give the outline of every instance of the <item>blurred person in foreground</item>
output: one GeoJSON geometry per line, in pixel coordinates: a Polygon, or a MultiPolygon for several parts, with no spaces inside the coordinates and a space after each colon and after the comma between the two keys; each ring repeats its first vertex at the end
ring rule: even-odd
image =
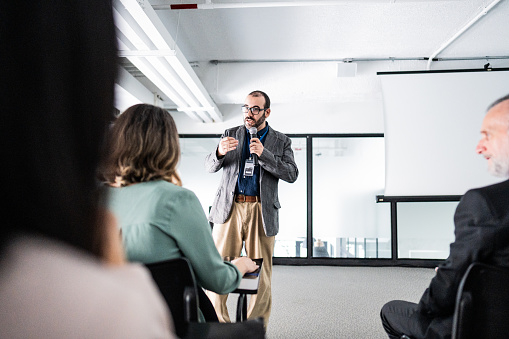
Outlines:
{"type": "MultiPolygon", "coordinates": [[[[139,104],[130,107],[117,118],[110,130],[108,141],[108,150],[109,154],[104,173],[105,180],[111,187],[109,191],[109,208],[116,216],[122,232],[123,244],[129,261],[145,263],[152,263],[176,258],[185,257],[190,261],[198,283],[202,287],[222,294],[231,292],[237,288],[244,274],[256,270],[257,266],[252,260],[246,257],[238,258],[231,263],[223,261],[214,244],[211,229],[199,200],[193,192],[183,187],[177,169],[180,157],[179,137],[175,123],[171,115],[165,110],[159,107],[147,104],[139,104]]],[[[200,302],[200,321],[217,321],[217,317],[207,296],[199,288],[200,302]]],[[[178,332],[180,325],[176,324],[178,332]]]]}
{"type": "MultiPolygon", "coordinates": [[[[508,267],[509,249],[509,179],[497,184],[470,190],[464,194],[456,210],[454,218],[455,226],[455,240],[450,246],[450,254],[445,263],[438,267],[436,275],[417,304],[405,301],[395,300],[384,305],[381,311],[381,317],[384,328],[390,338],[451,338],[456,296],[460,281],[471,263],[477,262],[508,267]]],[[[488,161],[488,170],[493,175],[505,178],[509,178],[509,94],[497,100],[490,106],[481,126],[481,138],[475,151],[488,161]]]]}
{"type": "Polygon", "coordinates": [[[104,135],[113,112],[113,92],[116,69],[116,51],[111,2],[100,0],[83,1],[58,0],[34,2],[0,2],[0,62],[3,66],[0,91],[2,122],[0,126],[3,201],[1,205],[3,231],[0,237],[0,338],[174,338],[170,314],[148,271],[140,265],[125,264],[118,231],[113,217],[104,210],[103,190],[99,189],[96,178],[104,135]]]}

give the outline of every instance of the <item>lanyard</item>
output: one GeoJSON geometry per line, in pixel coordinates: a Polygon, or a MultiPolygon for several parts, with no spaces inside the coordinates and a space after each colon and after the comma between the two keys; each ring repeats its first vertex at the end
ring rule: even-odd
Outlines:
{"type": "Polygon", "coordinates": [[[261,142],[263,138],[264,138],[268,131],[268,127],[267,129],[264,133],[259,139],[261,142]]]}
{"type": "MultiPolygon", "coordinates": [[[[244,143],[243,151],[243,155],[246,151],[246,148],[249,148],[248,143],[250,143],[250,136],[248,132],[246,136],[248,142],[244,143]]],[[[262,143],[262,140],[266,135],[268,132],[268,126],[264,133],[259,139],[262,143]]],[[[241,175],[238,175],[237,180],[237,184],[239,188],[240,186],[241,175]]],[[[242,171],[243,169],[245,164],[244,162],[241,166],[242,171]]],[[[249,158],[249,155],[248,156],[249,158]]]]}

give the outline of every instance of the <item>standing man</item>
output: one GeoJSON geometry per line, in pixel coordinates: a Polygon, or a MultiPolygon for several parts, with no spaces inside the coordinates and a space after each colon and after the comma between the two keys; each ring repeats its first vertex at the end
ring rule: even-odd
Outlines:
{"type": "MultiPolygon", "coordinates": [[[[278,217],[280,205],[278,197],[278,183],[279,179],[292,183],[298,178],[298,171],[291,146],[291,140],[285,135],[271,128],[266,121],[271,112],[269,96],[261,91],[253,91],[248,95],[242,108],[244,125],[228,129],[223,134],[217,148],[206,157],[205,166],[208,172],[216,172],[223,168],[222,179],[210,212],[209,220],[215,223],[213,230],[214,241],[219,252],[223,257],[240,257],[244,241],[247,256],[251,258],[263,258],[263,262],[258,293],[251,296],[248,312],[248,318],[263,317],[266,326],[271,312],[271,288],[272,260],[275,237],[279,229],[278,217]]],[[[227,295],[219,295],[208,292],[221,322],[230,322],[226,303],[227,295]]]]}
{"type": "MultiPolygon", "coordinates": [[[[463,196],[456,210],[454,218],[455,226],[455,240],[450,246],[450,256],[437,270],[436,276],[432,280],[418,304],[397,300],[385,304],[381,311],[382,324],[390,338],[451,338],[455,300],[460,280],[471,263],[478,262],[499,266],[509,266],[507,259],[509,255],[509,179],[497,184],[470,190],[463,196]]],[[[481,126],[481,139],[475,150],[488,161],[488,170],[492,175],[509,178],[509,94],[493,103],[489,108],[481,126]]]]}

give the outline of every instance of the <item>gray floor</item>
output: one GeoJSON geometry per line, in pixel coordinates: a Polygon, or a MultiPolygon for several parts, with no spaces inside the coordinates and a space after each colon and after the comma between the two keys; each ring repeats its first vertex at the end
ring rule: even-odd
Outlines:
{"type": "MultiPolygon", "coordinates": [[[[273,302],[272,313],[267,330],[267,339],[309,338],[387,338],[379,320],[380,309],[385,302],[395,299],[399,299],[417,302],[435,273],[433,269],[392,267],[336,267],[314,266],[285,266],[275,265],[273,271],[273,302]]],[[[235,319],[234,313],[238,295],[232,295],[227,302],[232,319],[235,319]]]]}

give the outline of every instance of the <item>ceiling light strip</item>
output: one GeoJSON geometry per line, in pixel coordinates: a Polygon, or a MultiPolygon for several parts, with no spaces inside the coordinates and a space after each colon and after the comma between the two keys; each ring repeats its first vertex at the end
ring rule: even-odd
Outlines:
{"type": "Polygon", "coordinates": [[[224,119],[214,103],[206,97],[205,93],[207,93],[205,89],[199,80],[189,64],[186,64],[178,60],[181,55],[177,55],[174,57],[170,57],[166,58],[172,67],[191,90],[194,93],[200,104],[206,107],[211,107],[212,109],[207,111],[215,121],[221,121],[224,119]]]}
{"type": "MultiPolygon", "coordinates": [[[[156,69],[146,58],[132,57],[128,57],[128,60],[136,67],[156,86],[176,104],[176,105],[188,108],[189,104],[183,100],[179,93],[177,93],[174,89],[160,74],[156,69]]],[[[191,118],[196,121],[207,121],[196,115],[196,113],[186,111],[191,118]]],[[[128,49],[128,46],[124,44],[123,40],[118,39],[118,44],[124,49],[128,49]]]]}
{"type": "MultiPolygon", "coordinates": [[[[345,4],[353,0],[330,0],[328,1],[282,1],[252,2],[251,3],[245,2],[217,3],[210,2],[202,4],[166,4],[154,5],[151,7],[155,10],[168,10],[166,9],[175,10],[200,9],[228,9],[251,8],[262,8],[285,7],[295,7],[318,6],[330,6],[342,4],[345,4]]],[[[364,0],[365,2],[386,3],[391,2],[394,0],[364,0]]]]}
{"type": "MultiPolygon", "coordinates": [[[[222,121],[222,116],[219,110],[206,91],[197,77],[193,79],[190,74],[196,75],[185,59],[157,15],[154,11],[151,6],[145,6],[143,9],[136,0],[120,0],[127,10],[139,25],[142,30],[145,31],[148,37],[154,44],[156,48],[165,50],[170,48],[168,41],[173,45],[176,52],[176,56],[167,56],[165,58],[171,66],[177,73],[192,93],[203,106],[214,107],[214,110],[210,111],[208,115],[212,115],[216,121],[222,121]],[[200,82],[201,88],[197,85],[200,82]],[[185,64],[188,66],[186,70],[185,64]]],[[[194,106],[198,103],[191,103],[190,106],[194,106]]]]}
{"type": "Polygon", "coordinates": [[[121,57],[126,57],[133,56],[144,57],[155,56],[159,57],[170,56],[175,56],[175,53],[176,54],[174,50],[119,50],[118,52],[118,56],[121,57]]]}
{"type": "MultiPolygon", "coordinates": [[[[154,67],[148,67],[146,63],[139,58],[134,56],[136,52],[131,49],[137,48],[143,51],[150,50],[151,41],[144,41],[149,38],[136,32],[137,23],[129,18],[130,13],[123,11],[124,16],[120,7],[118,12],[114,7],[113,12],[117,28],[124,36],[118,36],[120,48],[125,55],[132,51],[133,56],[126,56],[133,64],[137,67],[164,93],[173,101],[180,106],[186,107],[199,105],[199,101],[194,96],[191,88],[187,87],[178,74],[163,59],[155,57],[147,57],[146,61],[154,67]],[[121,40],[126,38],[128,41],[121,40]]],[[[214,120],[210,115],[202,111],[190,114],[191,118],[195,118],[196,113],[205,122],[213,122],[214,120]]],[[[140,26],[140,29],[145,33],[140,26]]]]}

